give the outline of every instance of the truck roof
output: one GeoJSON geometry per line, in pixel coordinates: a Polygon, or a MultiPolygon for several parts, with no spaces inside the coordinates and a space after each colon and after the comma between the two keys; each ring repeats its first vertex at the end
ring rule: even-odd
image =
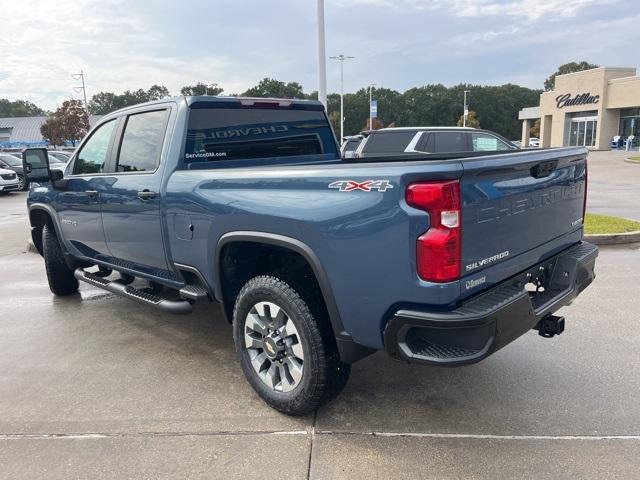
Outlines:
{"type": "Polygon", "coordinates": [[[288,107],[297,109],[314,110],[324,110],[323,104],[316,100],[292,99],[253,97],[221,96],[184,96],[188,106],[202,105],[203,106],[207,104],[213,105],[218,104],[234,104],[246,106],[269,107],[269,106],[278,107],[288,107]]]}
{"type": "Polygon", "coordinates": [[[253,97],[221,96],[189,96],[179,95],[128,106],[113,111],[100,118],[100,122],[107,120],[116,114],[143,106],[158,105],[170,102],[177,102],[184,101],[189,107],[202,108],[206,108],[206,104],[221,106],[256,106],[256,108],[263,108],[276,107],[291,108],[301,110],[309,110],[320,111],[324,110],[323,104],[316,100],[292,99],[253,97]]]}
{"type": "MultiPolygon", "coordinates": [[[[413,126],[409,127],[392,127],[382,128],[377,130],[373,130],[377,132],[388,131],[412,131],[435,130],[460,130],[464,131],[471,130],[477,130],[476,128],[470,127],[446,126],[413,126]]],[[[371,133],[372,129],[365,132],[371,133]]]]}

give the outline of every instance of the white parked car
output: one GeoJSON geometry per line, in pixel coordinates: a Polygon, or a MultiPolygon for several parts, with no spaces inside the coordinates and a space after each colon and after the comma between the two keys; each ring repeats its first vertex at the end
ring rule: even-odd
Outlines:
{"type": "Polygon", "coordinates": [[[540,147],[540,142],[539,138],[534,137],[530,137],[529,142],[529,147],[533,147],[537,148],[540,147]]]}
{"type": "Polygon", "coordinates": [[[19,181],[18,177],[15,171],[7,169],[0,169],[0,193],[3,193],[11,191],[16,191],[20,189],[19,181]]]}

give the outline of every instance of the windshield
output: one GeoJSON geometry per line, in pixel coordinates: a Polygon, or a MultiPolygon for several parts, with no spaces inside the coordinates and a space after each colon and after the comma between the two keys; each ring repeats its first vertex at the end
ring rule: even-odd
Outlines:
{"type": "Polygon", "coordinates": [[[66,163],[70,158],[70,156],[68,156],[64,153],[60,152],[49,152],[49,156],[50,158],[54,158],[59,161],[64,162],[66,163]]]}
{"type": "Polygon", "coordinates": [[[11,155],[2,155],[1,154],[0,159],[1,160],[7,164],[14,167],[22,166],[22,160],[15,157],[11,155]]]}

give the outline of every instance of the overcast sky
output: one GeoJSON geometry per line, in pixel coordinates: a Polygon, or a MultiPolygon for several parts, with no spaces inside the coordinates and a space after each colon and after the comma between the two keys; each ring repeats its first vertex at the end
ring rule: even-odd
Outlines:
{"type": "MultiPolygon", "coordinates": [[[[299,81],[308,93],[317,89],[316,48],[316,0],[183,0],[137,1],[111,0],[0,0],[4,20],[0,32],[0,98],[27,99],[50,110],[72,96],[75,83],[69,75],[84,69],[88,96],[103,90],[118,92],[161,84],[177,95],[181,86],[201,81],[218,83],[228,93],[239,93],[267,76],[286,81],[299,81]]],[[[541,89],[544,79],[564,62],[582,60],[608,66],[637,66],[639,61],[640,17],[637,0],[326,0],[327,55],[345,54],[357,57],[345,64],[345,91],[354,91],[370,83],[400,90],[430,83],[518,84],[541,89]]],[[[328,91],[339,91],[339,65],[328,59],[328,91]]]]}

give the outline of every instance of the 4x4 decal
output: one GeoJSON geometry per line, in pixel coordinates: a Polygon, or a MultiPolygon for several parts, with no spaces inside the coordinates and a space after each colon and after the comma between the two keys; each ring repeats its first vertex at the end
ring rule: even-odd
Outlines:
{"type": "Polygon", "coordinates": [[[337,189],[342,192],[361,191],[369,192],[375,190],[380,192],[384,192],[388,189],[394,188],[389,180],[368,180],[361,182],[350,180],[339,180],[329,184],[328,188],[337,189]]]}

